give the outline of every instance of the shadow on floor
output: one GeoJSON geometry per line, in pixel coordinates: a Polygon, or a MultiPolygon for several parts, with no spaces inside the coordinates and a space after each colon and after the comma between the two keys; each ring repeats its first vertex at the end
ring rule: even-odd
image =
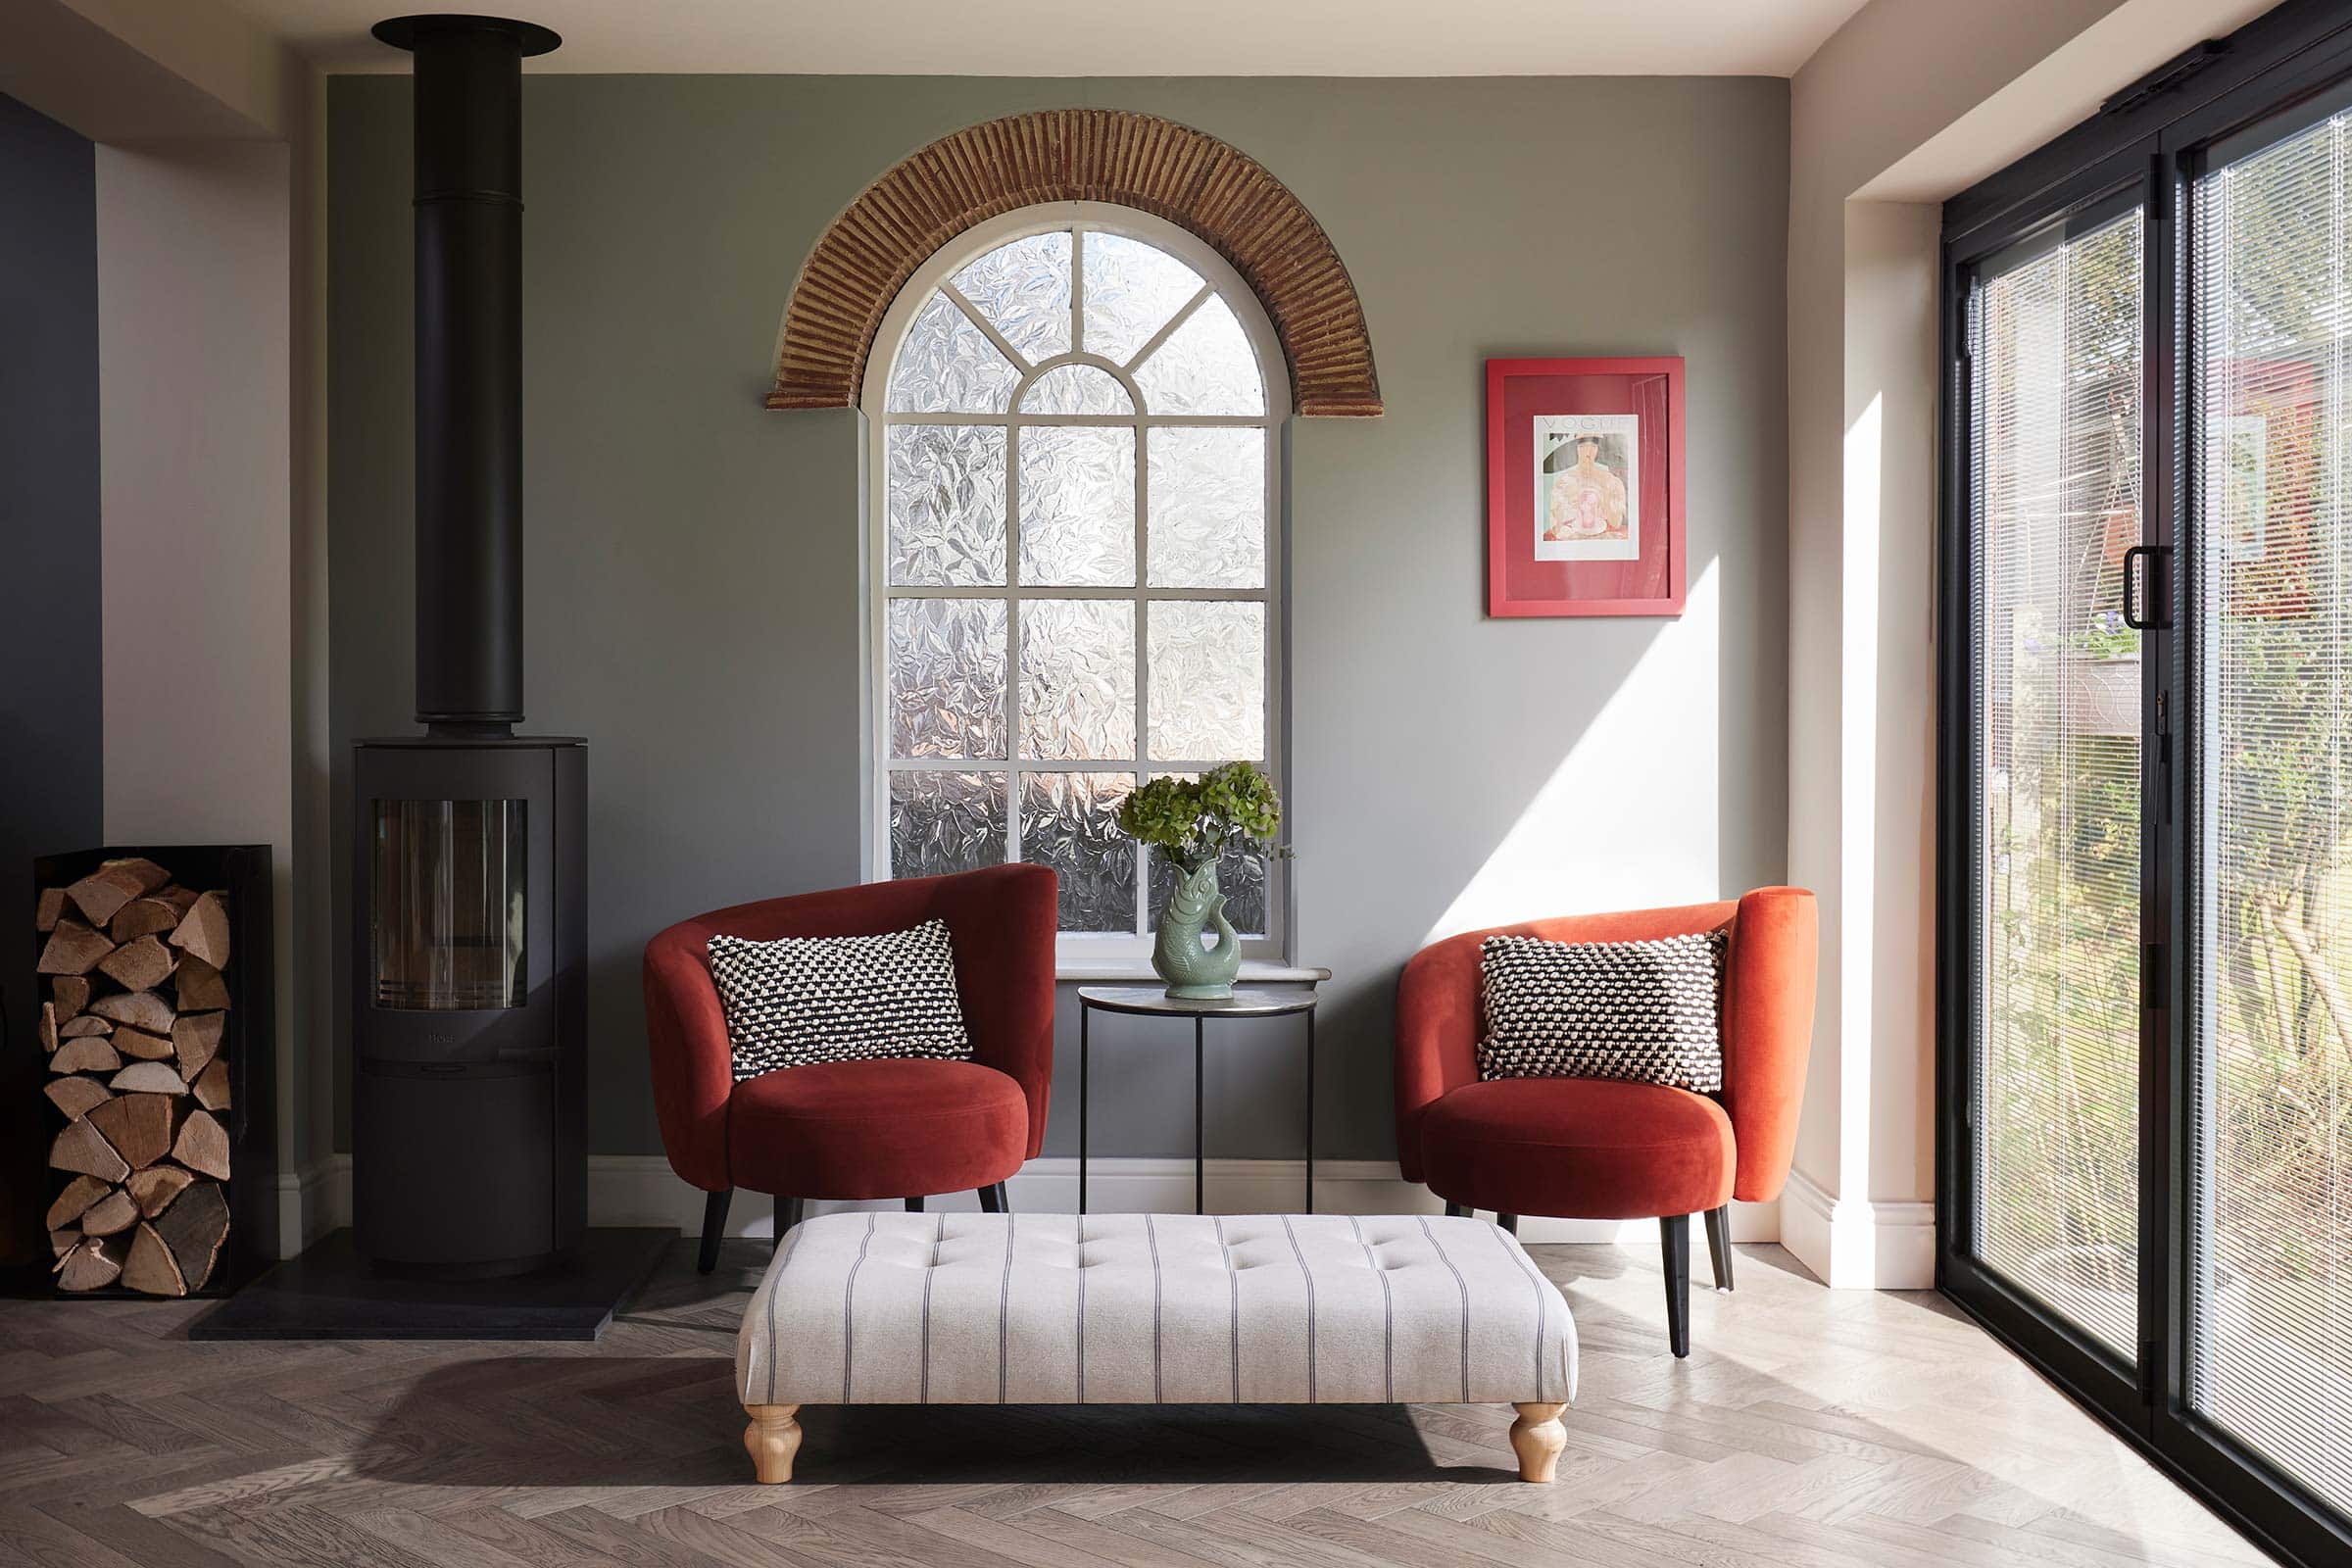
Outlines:
{"type": "Polygon", "coordinates": [[[2034,1564],[2070,1561],[2257,1564],[2262,1560],[1931,1293],[1826,1292],[1777,1247],[1741,1248],[1738,1296],[1693,1291],[1693,1356],[1678,1362],[1666,1350],[1661,1278],[1653,1249],[1532,1247],[1576,1312],[1584,1373],[1555,1488],[1518,1488],[1501,1406],[808,1406],[796,1487],[835,1487],[804,1511],[695,1497],[689,1489],[746,1489],[752,1482],[731,1368],[734,1329],[767,1259],[764,1244],[731,1245],[713,1276],[694,1274],[691,1244],[679,1246],[591,1348],[451,1348],[337,1398],[368,1409],[369,1437],[349,1463],[368,1482],[471,1489],[526,1519],[595,1515],[599,1559],[646,1518],[646,1562],[674,1560],[663,1530],[686,1530],[739,1562],[822,1537],[824,1560],[957,1561],[956,1549],[890,1520],[899,1513],[970,1509],[998,1523],[1043,1509],[1056,1533],[1105,1526],[1151,1544],[1193,1529],[1167,1499],[1187,1487],[1302,1488],[1298,1518],[1277,1511],[1197,1531],[1209,1561],[1463,1560],[1523,1560],[2034,1564]]]}
{"type": "MultiPolygon", "coordinates": [[[[734,1486],[750,1480],[731,1376],[734,1330],[771,1252],[765,1241],[729,1243],[713,1275],[693,1272],[691,1244],[680,1244],[624,1305],[593,1356],[483,1356],[436,1368],[414,1383],[382,1417],[359,1462],[369,1479],[423,1485],[513,1487],[734,1486]],[[652,1339],[669,1354],[632,1354],[652,1339]]],[[[1408,1406],[808,1406],[796,1479],[804,1484],[1099,1486],[1122,1484],[1513,1482],[1515,1473],[1500,1420],[1437,1405],[1419,1413],[1420,1424],[1445,1435],[1447,1459],[1435,1457],[1408,1406]],[[1491,1448],[1491,1468],[1461,1461],[1491,1448]]],[[[1624,1297],[1657,1276],[1647,1253],[1630,1248],[1540,1247],[1530,1250],[1571,1298],[1588,1361],[1664,1351],[1663,1304],[1629,1313],[1624,1297]]],[[[1767,1273],[1808,1283],[1811,1277],[1777,1248],[1742,1250],[1739,1264],[1756,1286],[1767,1273]]],[[[1937,1315],[1957,1315],[1939,1297],[1921,1292],[1917,1304],[1937,1315]]],[[[1661,1432],[1654,1441],[1671,1451],[1686,1446],[1661,1432]]],[[[1865,1306],[1875,1293],[1853,1293],[1851,1303],[1865,1306]]],[[[1703,1262],[1693,1292],[1706,1291],[1703,1262]]],[[[1684,1376],[1710,1363],[1682,1363],[1684,1376]]]]}
{"type": "MultiPolygon", "coordinates": [[[[1169,1486],[1232,1483],[1516,1480],[1498,1428],[1492,1475],[1436,1462],[1404,1406],[807,1406],[797,1481],[806,1484],[1002,1484],[1098,1486],[1132,1478],[1169,1486]]],[[[616,1356],[511,1356],[439,1368],[413,1383],[376,1425],[357,1466],[368,1479],[421,1486],[575,1487],[740,1485],[751,1480],[729,1360],[714,1355],[616,1356]]]]}

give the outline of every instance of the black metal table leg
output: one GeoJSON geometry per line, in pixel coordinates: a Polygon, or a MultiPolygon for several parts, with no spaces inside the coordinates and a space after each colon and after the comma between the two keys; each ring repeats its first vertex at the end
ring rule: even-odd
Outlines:
{"type": "Polygon", "coordinates": [[[1089,1029],[1092,1009],[1081,1003],[1081,1053],[1079,1098],[1080,1126],[1079,1133],[1077,1212],[1082,1215],[1087,1212],[1088,1109],[1089,1029]]]}
{"type": "Polygon", "coordinates": [[[1205,1213],[1204,1191],[1204,1074],[1203,1061],[1204,1018],[1195,1015],[1196,1100],[1196,1214],[1205,1213]]]}
{"type": "Polygon", "coordinates": [[[1313,1214],[1314,1156],[1315,1011],[1310,1006],[1305,1013],[1306,1025],[1305,1139],[1305,1198],[1303,1213],[1313,1214]]]}
{"type": "Polygon", "coordinates": [[[1187,1017],[1193,1022],[1194,1073],[1194,1212],[1206,1215],[1206,1020],[1211,1014],[1237,1020],[1267,1019],[1306,1012],[1302,1181],[1304,1211],[1315,1212],[1315,1104],[1317,1069],[1315,993],[1240,990],[1230,999],[1179,999],[1159,990],[1082,987],[1079,992],[1079,1110],[1077,1213],[1090,1212],[1092,1015],[1096,1011],[1164,1017],[1187,1017]]]}

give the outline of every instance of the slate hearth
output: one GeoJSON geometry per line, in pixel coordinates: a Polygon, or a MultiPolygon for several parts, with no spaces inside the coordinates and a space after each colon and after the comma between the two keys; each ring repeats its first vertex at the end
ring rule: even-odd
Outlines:
{"type": "Polygon", "coordinates": [[[238,1295],[189,1324],[188,1338],[201,1341],[350,1340],[596,1341],[622,1300],[640,1286],[678,1235],[673,1229],[605,1228],[586,1230],[574,1256],[533,1273],[477,1281],[406,1277],[373,1269],[357,1250],[351,1229],[339,1230],[247,1284],[238,1295]]]}

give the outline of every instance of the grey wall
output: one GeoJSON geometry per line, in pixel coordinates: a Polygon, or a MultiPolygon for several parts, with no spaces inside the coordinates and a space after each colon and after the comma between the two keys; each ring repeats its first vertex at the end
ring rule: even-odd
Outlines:
{"type": "MultiPolygon", "coordinates": [[[[1780,879],[1785,858],[1787,83],[1778,79],[1064,80],[542,76],[525,83],[528,709],[535,728],[590,736],[593,1149],[656,1152],[636,978],[642,941],[665,922],[729,902],[857,881],[859,869],[860,416],[762,412],[776,330],[794,276],[822,226],[897,158],[962,125],[1024,110],[1091,103],[1164,115],[1228,140],[1269,166],[1327,226],[1365,302],[1389,412],[1379,421],[1295,420],[1291,507],[1296,958],[1336,970],[1322,1018],[1321,1155],[1391,1158],[1389,1021],[1396,969],[1433,933],[1491,915],[1673,903],[1780,879]],[[1488,356],[1686,355],[1692,611],[1682,620],[1490,620],[1484,616],[1483,364],[1488,356]]],[[[408,82],[397,76],[342,76],[329,99],[331,707],[342,801],[351,737],[408,727],[411,649],[411,314],[408,82]]],[[[1097,1153],[1189,1153],[1190,1053],[1133,1048],[1140,1025],[1097,1033],[1097,1153]]],[[[1294,1154],[1298,1068],[1270,1033],[1264,1050],[1211,1067],[1211,1153],[1294,1154]]],[[[1075,1150],[1075,1013],[1065,995],[1053,1153],[1075,1150]]]]}
{"type": "Polygon", "coordinates": [[[34,941],[28,910],[34,856],[96,846],[102,838],[97,281],[93,147],[91,141],[0,95],[0,987],[5,987],[8,1054],[0,1069],[0,1148],[10,1152],[0,1174],[0,1256],[13,1256],[39,1238],[35,1214],[46,1198],[39,1112],[40,1053],[34,1042],[34,941]]]}

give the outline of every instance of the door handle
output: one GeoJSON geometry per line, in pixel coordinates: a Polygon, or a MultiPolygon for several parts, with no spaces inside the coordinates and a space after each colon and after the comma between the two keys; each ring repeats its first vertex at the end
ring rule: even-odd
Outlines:
{"type": "MultiPolygon", "coordinates": [[[[2159,564],[2169,567],[2173,546],[2143,545],[2131,546],[2125,553],[2123,564],[2123,617],[2126,625],[2135,629],[2171,629],[2170,617],[2150,618],[2141,604],[2140,586],[2144,579],[2153,588],[2159,564]],[[2136,568],[2143,559],[2149,564],[2145,573],[2136,568]]],[[[2155,604],[2164,606],[2167,595],[2156,595],[2155,604]]]]}

